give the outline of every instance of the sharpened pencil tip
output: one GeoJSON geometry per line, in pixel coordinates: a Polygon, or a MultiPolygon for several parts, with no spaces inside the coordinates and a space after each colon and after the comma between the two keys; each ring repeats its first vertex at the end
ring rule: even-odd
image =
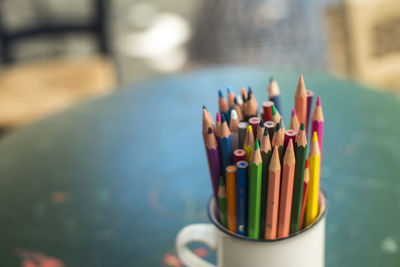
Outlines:
{"type": "Polygon", "coordinates": [[[269,83],[270,84],[274,81],[274,77],[272,76],[270,76],[269,83]]]}
{"type": "Polygon", "coordinates": [[[249,85],[248,87],[248,94],[252,94],[253,92],[251,87],[249,85]]]}
{"type": "Polygon", "coordinates": [[[219,112],[217,112],[216,115],[216,121],[220,122],[221,121],[221,117],[219,112]]]}
{"type": "Polygon", "coordinates": [[[252,126],[250,125],[249,124],[247,128],[247,132],[253,133],[252,132],[252,126]]]}
{"type": "Polygon", "coordinates": [[[236,110],[232,109],[231,112],[231,119],[236,120],[238,119],[238,116],[236,110]]]}
{"type": "Polygon", "coordinates": [[[266,128],[263,135],[265,136],[268,136],[268,130],[266,128]]]}
{"type": "Polygon", "coordinates": [[[321,105],[320,96],[317,97],[316,106],[320,106],[321,105]]]}
{"type": "Polygon", "coordinates": [[[292,114],[291,115],[292,117],[296,116],[296,112],[295,109],[292,109],[292,114]]]}
{"type": "Polygon", "coordinates": [[[207,110],[205,105],[203,105],[202,108],[206,110],[207,110]]]}
{"type": "Polygon", "coordinates": [[[272,106],[272,115],[276,115],[277,111],[277,110],[274,104],[272,106]]]}
{"type": "Polygon", "coordinates": [[[318,137],[317,132],[314,131],[313,133],[312,142],[318,142],[318,137]]]}
{"type": "Polygon", "coordinates": [[[301,123],[300,128],[300,129],[302,132],[305,128],[304,123],[301,123]]]}
{"type": "Polygon", "coordinates": [[[211,127],[209,127],[208,130],[208,134],[211,134],[213,131],[211,127]]]}
{"type": "Polygon", "coordinates": [[[265,127],[264,124],[263,120],[260,118],[260,121],[259,126],[261,127],[265,127]]]}
{"type": "Polygon", "coordinates": [[[281,127],[281,123],[277,123],[275,128],[275,132],[278,132],[279,131],[281,127]]]}
{"type": "Polygon", "coordinates": [[[219,90],[218,93],[219,97],[222,98],[223,98],[223,94],[221,90],[219,90]]]}
{"type": "Polygon", "coordinates": [[[229,87],[227,87],[227,92],[228,94],[231,93],[231,88],[229,87]]]}
{"type": "Polygon", "coordinates": [[[254,151],[258,150],[259,148],[259,141],[257,140],[256,139],[254,147],[254,151]]]}
{"type": "Polygon", "coordinates": [[[305,168],[308,168],[309,166],[308,159],[306,159],[305,166],[305,168]]]}
{"type": "Polygon", "coordinates": [[[226,121],[224,114],[222,114],[221,117],[221,123],[227,122],[226,121]]]}

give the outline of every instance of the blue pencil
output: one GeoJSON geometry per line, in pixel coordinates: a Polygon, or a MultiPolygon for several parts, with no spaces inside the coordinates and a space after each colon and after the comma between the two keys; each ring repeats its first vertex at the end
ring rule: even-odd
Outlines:
{"type": "MultiPolygon", "coordinates": [[[[225,170],[229,165],[232,165],[233,161],[233,152],[232,147],[231,134],[224,115],[222,115],[221,119],[220,138],[219,136],[220,140],[219,146],[220,144],[221,160],[222,166],[221,170],[225,170]]],[[[224,178],[225,176],[225,171],[224,173],[224,178]]]]}
{"type": "Polygon", "coordinates": [[[281,112],[280,105],[280,90],[278,85],[276,81],[272,76],[270,79],[270,82],[268,86],[268,90],[269,100],[273,102],[276,108],[279,112],[281,112]]]}
{"type": "Polygon", "coordinates": [[[240,235],[247,236],[247,195],[248,173],[248,163],[245,161],[239,161],[236,163],[237,171],[236,191],[237,197],[237,205],[236,203],[237,211],[236,215],[237,217],[237,230],[236,232],[240,235]]]}

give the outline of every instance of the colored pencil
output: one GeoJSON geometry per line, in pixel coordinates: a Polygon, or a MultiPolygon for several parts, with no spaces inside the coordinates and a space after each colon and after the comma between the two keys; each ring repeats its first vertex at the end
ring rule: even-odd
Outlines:
{"type": "Polygon", "coordinates": [[[265,227],[266,213],[267,203],[268,181],[268,175],[270,160],[272,155],[272,151],[268,131],[265,131],[262,140],[260,150],[261,150],[261,154],[263,166],[262,171],[262,185],[261,194],[260,217],[260,237],[265,237],[265,227]]]}
{"type": "Polygon", "coordinates": [[[246,122],[240,122],[238,126],[239,138],[239,147],[241,150],[244,146],[244,142],[247,132],[248,123],[246,122]]]}
{"type": "Polygon", "coordinates": [[[230,87],[227,87],[227,91],[228,105],[230,107],[234,105],[235,94],[232,91],[230,87]]]}
{"type": "Polygon", "coordinates": [[[212,119],[207,111],[206,107],[204,105],[203,107],[203,111],[202,128],[202,132],[204,144],[206,144],[207,136],[208,132],[208,128],[213,128],[213,123],[212,119]]]}
{"type": "Polygon", "coordinates": [[[281,117],[279,112],[276,108],[274,104],[272,107],[272,119],[275,123],[279,123],[281,121],[281,117]]]}
{"type": "Polygon", "coordinates": [[[301,212],[299,226],[299,230],[303,229],[304,222],[304,218],[306,202],[307,198],[309,181],[309,171],[308,160],[306,160],[305,168],[304,173],[303,193],[303,195],[301,205],[301,212]]]}
{"type": "Polygon", "coordinates": [[[232,232],[236,232],[236,166],[232,165],[231,165],[226,168],[226,188],[227,210],[227,217],[228,229],[232,232]]]}
{"type": "Polygon", "coordinates": [[[219,112],[217,112],[216,115],[216,122],[214,130],[215,135],[218,139],[220,137],[221,123],[221,117],[219,112]]]}
{"type": "Polygon", "coordinates": [[[260,118],[260,122],[257,128],[257,133],[256,138],[259,142],[261,144],[264,134],[265,129],[263,121],[260,118]]]}
{"type": "Polygon", "coordinates": [[[297,132],[299,130],[300,124],[298,120],[297,115],[295,109],[292,110],[292,111],[290,123],[289,129],[295,130],[297,132]]]}
{"type": "Polygon", "coordinates": [[[303,76],[301,75],[300,75],[295,95],[295,108],[299,123],[303,123],[306,124],[307,108],[307,103],[306,88],[304,82],[303,76]]]}
{"type": "Polygon", "coordinates": [[[249,125],[251,125],[254,137],[255,139],[257,135],[257,133],[258,127],[260,123],[260,118],[258,117],[251,117],[250,119],[249,117],[248,123],[249,121],[249,125]]]}
{"type": "Polygon", "coordinates": [[[246,159],[249,163],[252,154],[253,152],[253,148],[255,143],[254,140],[254,136],[252,131],[252,127],[249,125],[248,124],[246,135],[243,146],[243,148],[246,152],[246,159]]]}
{"type": "Polygon", "coordinates": [[[238,126],[239,122],[237,114],[235,110],[232,110],[231,113],[230,124],[230,128],[232,144],[232,149],[235,150],[239,148],[239,137],[238,126]]]}
{"type": "Polygon", "coordinates": [[[281,163],[283,159],[283,153],[284,137],[282,132],[280,123],[277,123],[275,129],[273,138],[271,144],[273,151],[276,146],[278,148],[278,152],[280,161],[281,163]]]}
{"type": "Polygon", "coordinates": [[[223,176],[220,176],[219,182],[218,197],[218,206],[220,222],[222,226],[227,227],[227,206],[226,191],[225,182],[223,176]]]}
{"type": "Polygon", "coordinates": [[[305,216],[305,227],[306,227],[314,222],[318,215],[318,197],[319,193],[320,171],[320,153],[318,141],[318,137],[316,132],[314,132],[312,138],[312,142],[311,140],[309,155],[308,159],[309,163],[309,178],[310,176],[309,185],[306,205],[305,216]]]}
{"type": "Polygon", "coordinates": [[[311,131],[317,133],[319,144],[319,148],[322,155],[323,145],[323,134],[324,120],[321,103],[320,98],[319,96],[318,96],[315,107],[313,113],[312,118],[312,122],[311,131]]]}
{"type": "Polygon", "coordinates": [[[278,111],[281,111],[280,106],[280,92],[279,87],[276,81],[272,76],[270,79],[270,82],[268,86],[268,90],[269,100],[273,102],[278,111]]]}
{"type": "Polygon", "coordinates": [[[301,124],[299,133],[296,140],[295,147],[296,162],[295,169],[295,173],[293,189],[292,209],[291,218],[290,233],[294,233],[300,230],[300,220],[303,197],[304,174],[306,162],[307,142],[306,134],[304,124],[301,124]]]}
{"type": "Polygon", "coordinates": [[[240,98],[239,96],[235,98],[233,108],[236,112],[237,114],[238,120],[241,121],[243,120],[243,116],[241,107],[238,103],[237,99],[241,99],[240,98]]]}
{"type": "Polygon", "coordinates": [[[295,170],[295,155],[293,145],[293,139],[290,139],[284,156],[283,163],[282,177],[280,193],[280,198],[278,220],[278,225],[277,238],[283,238],[288,236],[290,232],[290,222],[292,203],[293,186],[295,170]]]}
{"type": "Polygon", "coordinates": [[[272,121],[272,107],[274,104],[274,102],[270,101],[265,101],[262,106],[263,108],[263,121],[272,121]]]}
{"type": "Polygon", "coordinates": [[[220,112],[222,116],[223,113],[226,117],[227,110],[228,112],[229,107],[225,99],[221,90],[218,91],[219,99],[219,112],[220,112]]]}
{"type": "Polygon", "coordinates": [[[237,233],[246,237],[247,233],[247,214],[248,198],[247,194],[248,190],[248,163],[245,161],[240,161],[236,163],[237,171],[237,228],[237,233]]]}
{"type": "Polygon", "coordinates": [[[279,157],[278,149],[279,148],[275,147],[272,154],[269,167],[268,182],[267,204],[266,213],[265,238],[268,239],[275,239],[277,234],[278,209],[279,205],[280,182],[281,180],[281,167],[279,157]]]}
{"type": "Polygon", "coordinates": [[[246,114],[248,118],[249,118],[253,116],[257,116],[258,110],[257,103],[255,98],[251,90],[251,88],[248,93],[248,96],[246,104],[246,109],[247,107],[246,114]]]}
{"type": "Polygon", "coordinates": [[[269,138],[270,136],[270,140],[272,143],[272,139],[274,134],[274,130],[276,126],[276,123],[273,121],[265,121],[264,124],[265,127],[268,132],[269,138]]]}
{"type": "Polygon", "coordinates": [[[234,159],[234,164],[235,164],[239,161],[244,161],[242,160],[246,161],[246,152],[242,149],[237,149],[233,151],[234,159]]]}
{"type": "Polygon", "coordinates": [[[224,170],[230,165],[233,163],[233,152],[232,147],[231,134],[224,116],[223,114],[221,120],[220,139],[219,139],[221,158],[222,170],[224,170]]]}
{"type": "Polygon", "coordinates": [[[248,208],[248,237],[255,239],[259,238],[260,211],[261,190],[262,174],[262,160],[260,152],[259,145],[258,141],[256,139],[255,143],[254,150],[251,157],[249,165],[249,175],[248,180],[249,186],[248,195],[249,193],[248,208]]]}
{"type": "Polygon", "coordinates": [[[293,130],[289,129],[290,130],[286,130],[284,134],[284,152],[282,153],[285,153],[288,145],[289,144],[289,140],[292,140],[293,144],[295,141],[297,136],[297,132],[293,130]]]}
{"type": "Polygon", "coordinates": [[[207,138],[206,143],[206,148],[209,168],[211,176],[210,175],[213,192],[213,195],[216,201],[216,199],[218,188],[219,178],[221,174],[220,161],[220,157],[218,148],[218,144],[216,140],[215,135],[213,132],[211,126],[208,130],[207,138]]]}
{"type": "Polygon", "coordinates": [[[307,104],[307,118],[305,126],[307,136],[309,136],[308,131],[310,123],[310,118],[312,106],[313,96],[314,96],[314,92],[309,90],[306,90],[307,104]]]}

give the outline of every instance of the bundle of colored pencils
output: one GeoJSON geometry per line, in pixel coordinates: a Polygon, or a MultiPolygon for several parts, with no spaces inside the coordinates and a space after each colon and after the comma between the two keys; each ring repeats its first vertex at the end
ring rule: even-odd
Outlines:
{"type": "Polygon", "coordinates": [[[224,98],[223,93],[219,90],[219,112],[217,112],[215,125],[210,114],[203,105],[203,126],[202,131],[208,162],[214,198],[218,208],[220,223],[232,232],[255,239],[270,239],[283,238],[297,232],[313,223],[319,215],[319,199],[320,163],[323,139],[323,128],[324,122],[320,98],[318,97],[310,120],[314,92],[307,91],[302,75],[300,75],[294,99],[294,107],[291,116],[289,129],[285,130],[283,120],[279,112],[280,106],[280,91],[276,81],[272,78],[267,88],[269,99],[263,103],[260,113],[258,104],[251,88],[242,88],[240,95],[236,96],[229,87],[227,91],[227,99],[224,98]],[[309,127],[311,132],[308,144],[307,139],[309,127]]]}

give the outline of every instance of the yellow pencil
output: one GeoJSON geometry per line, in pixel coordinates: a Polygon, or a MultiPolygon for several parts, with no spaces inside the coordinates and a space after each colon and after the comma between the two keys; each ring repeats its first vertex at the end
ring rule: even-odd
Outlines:
{"type": "Polygon", "coordinates": [[[314,222],[318,215],[318,197],[319,193],[320,173],[320,151],[318,141],[318,137],[316,132],[314,132],[312,138],[308,160],[309,164],[309,182],[307,198],[305,212],[305,227],[306,227],[314,222]]]}
{"type": "Polygon", "coordinates": [[[247,131],[243,146],[246,153],[246,160],[249,162],[254,149],[253,150],[254,144],[254,137],[251,124],[247,127],[247,131]]]}

